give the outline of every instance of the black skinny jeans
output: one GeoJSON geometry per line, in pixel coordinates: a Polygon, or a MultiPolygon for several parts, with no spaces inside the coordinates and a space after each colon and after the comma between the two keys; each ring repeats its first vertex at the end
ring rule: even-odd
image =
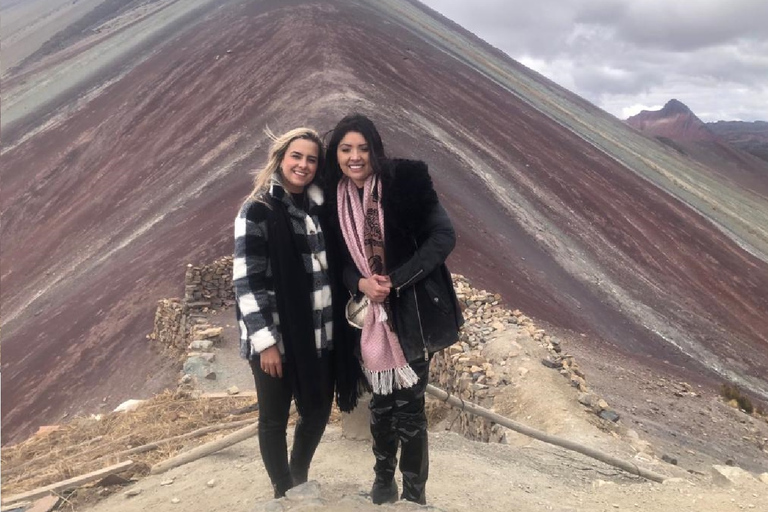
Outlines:
{"type": "Polygon", "coordinates": [[[305,404],[305,414],[297,420],[294,433],[294,440],[289,464],[287,450],[287,427],[291,401],[293,397],[292,380],[292,367],[283,363],[283,378],[273,377],[261,370],[259,357],[251,358],[250,363],[256,386],[259,406],[259,429],[258,433],[261,456],[277,497],[282,496],[290,488],[306,481],[311,460],[323,434],[330,415],[333,398],[334,385],[332,376],[331,359],[330,355],[322,355],[320,362],[320,381],[316,384],[323,389],[322,402],[305,404]]]}

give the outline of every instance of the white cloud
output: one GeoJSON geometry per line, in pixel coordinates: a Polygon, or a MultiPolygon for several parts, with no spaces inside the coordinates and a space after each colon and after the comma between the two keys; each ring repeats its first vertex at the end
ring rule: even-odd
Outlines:
{"type": "Polygon", "coordinates": [[[540,0],[531,3],[520,0],[477,0],[470,4],[463,0],[425,0],[424,2],[522,63],[621,118],[638,105],[662,105],[674,97],[685,103],[702,119],[768,120],[768,0],[540,0]]]}
{"type": "Polygon", "coordinates": [[[644,110],[653,111],[661,109],[664,105],[654,105],[650,106],[641,104],[635,104],[628,107],[621,108],[621,118],[627,118],[633,116],[639,113],[644,110]]]}

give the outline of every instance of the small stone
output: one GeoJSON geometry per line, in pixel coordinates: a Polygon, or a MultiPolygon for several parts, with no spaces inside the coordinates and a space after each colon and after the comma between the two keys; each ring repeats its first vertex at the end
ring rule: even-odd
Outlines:
{"type": "Polygon", "coordinates": [[[134,497],[142,493],[142,489],[138,488],[134,488],[136,489],[131,489],[125,492],[124,495],[127,499],[128,498],[134,497]]]}
{"type": "Polygon", "coordinates": [[[608,409],[604,410],[603,410],[597,415],[603,419],[613,422],[617,422],[620,418],[619,414],[612,410],[608,409]]]}
{"type": "Polygon", "coordinates": [[[555,369],[561,367],[561,363],[559,361],[555,361],[549,358],[545,358],[541,360],[541,363],[545,366],[549,368],[555,369]]]}
{"type": "Polygon", "coordinates": [[[206,481],[206,486],[210,488],[214,487],[217,483],[218,482],[214,479],[212,479],[207,482],[206,481]]]}
{"type": "Polygon", "coordinates": [[[661,460],[670,464],[674,465],[678,465],[678,461],[677,459],[666,454],[662,455],[661,460]]]}
{"type": "Polygon", "coordinates": [[[169,480],[164,480],[160,482],[161,487],[162,486],[166,486],[171,485],[174,483],[174,479],[167,479],[169,480]]]}
{"type": "MultiPolygon", "coordinates": [[[[17,505],[12,505],[7,507],[3,506],[3,510],[8,510],[30,512],[48,512],[56,509],[62,498],[57,495],[50,495],[36,500],[31,504],[32,508],[24,508],[24,502],[22,502],[17,505]]],[[[28,501],[26,505],[29,505],[28,501]]]]}
{"type": "MultiPolygon", "coordinates": [[[[264,504],[263,509],[262,507],[261,512],[283,512],[285,509],[280,501],[276,500],[271,500],[264,504]]],[[[255,509],[258,510],[260,509],[255,509]]]]}
{"type": "Polygon", "coordinates": [[[725,466],[721,465],[712,466],[713,483],[727,487],[739,483],[754,482],[755,478],[748,472],[738,467],[725,466]]]}
{"type": "Polygon", "coordinates": [[[759,476],[759,480],[767,485],[768,485],[768,472],[764,473],[763,473],[759,476]]]}
{"type": "Polygon", "coordinates": [[[175,497],[171,499],[171,503],[176,504],[178,504],[182,501],[179,498],[175,497]]]}
{"type": "Polygon", "coordinates": [[[576,375],[571,375],[570,378],[570,384],[574,387],[581,390],[582,389],[586,387],[586,383],[583,378],[580,377],[576,375]]]}
{"type": "Polygon", "coordinates": [[[240,390],[239,389],[235,384],[227,389],[227,393],[230,395],[235,395],[239,394],[240,390]]]}
{"type": "Polygon", "coordinates": [[[311,480],[292,488],[286,492],[285,496],[291,500],[304,501],[320,499],[320,485],[317,481],[311,480]]]}
{"type": "Polygon", "coordinates": [[[215,380],[217,379],[217,375],[216,372],[212,371],[209,371],[209,372],[205,374],[204,378],[208,380],[215,380]]]}
{"type": "Polygon", "coordinates": [[[214,339],[220,337],[223,329],[220,327],[209,327],[196,332],[195,335],[198,339],[205,339],[209,340],[214,339]]]}
{"type": "Polygon", "coordinates": [[[520,376],[521,377],[525,377],[529,372],[529,370],[527,368],[523,367],[519,367],[518,372],[518,373],[520,376]]]}
{"type": "Polygon", "coordinates": [[[131,481],[119,475],[115,474],[109,474],[97,482],[96,486],[109,487],[107,486],[118,485],[124,486],[131,483],[131,481]]]}
{"type": "Polygon", "coordinates": [[[208,339],[198,339],[200,340],[195,340],[190,343],[189,348],[190,350],[194,350],[203,352],[207,352],[212,348],[214,344],[212,340],[208,339]]]}
{"type": "Polygon", "coordinates": [[[596,395],[592,393],[586,393],[582,392],[578,395],[577,399],[581,404],[591,408],[596,406],[599,402],[596,395]]]}

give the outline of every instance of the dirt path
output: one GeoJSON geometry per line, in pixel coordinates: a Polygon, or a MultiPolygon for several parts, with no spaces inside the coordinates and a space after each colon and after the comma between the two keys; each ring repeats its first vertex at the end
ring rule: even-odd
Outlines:
{"type": "Polygon", "coordinates": [[[213,348],[215,359],[210,365],[210,369],[216,374],[216,379],[198,379],[197,386],[200,390],[206,393],[225,392],[233,386],[237,387],[240,391],[253,392],[255,388],[253,377],[248,364],[239,354],[239,333],[236,325],[233,310],[223,310],[214,315],[210,315],[208,319],[211,325],[222,328],[222,342],[213,348]]]}
{"type": "MultiPolygon", "coordinates": [[[[707,478],[675,480],[665,484],[655,484],[635,478],[579,455],[535,442],[520,447],[471,442],[453,433],[440,432],[431,434],[431,462],[428,495],[429,504],[446,511],[478,510],[503,512],[576,511],[608,511],[621,510],[722,512],[761,509],[768,499],[768,485],[756,481],[729,488],[717,488],[707,483],[707,478]]],[[[118,512],[179,510],[207,512],[251,512],[256,504],[271,499],[271,489],[258,453],[258,441],[253,438],[208,457],[159,475],[147,477],[130,488],[142,490],[138,496],[127,498],[122,490],[89,510],[93,512],[118,512]]],[[[344,497],[355,496],[368,491],[372,476],[372,456],[367,442],[343,439],[339,426],[332,425],[328,429],[315,458],[309,477],[320,483],[324,500],[329,506],[312,510],[335,510],[333,504],[344,497]]]]}

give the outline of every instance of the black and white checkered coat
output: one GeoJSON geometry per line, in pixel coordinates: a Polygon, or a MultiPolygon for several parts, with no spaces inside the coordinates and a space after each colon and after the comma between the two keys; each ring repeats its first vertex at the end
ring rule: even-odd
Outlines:
{"type": "MultiPolygon", "coordinates": [[[[272,211],[266,204],[248,199],[242,206],[234,224],[235,246],[233,269],[233,280],[238,308],[238,319],[240,330],[240,355],[247,359],[276,344],[283,355],[284,349],[280,333],[280,323],[273,284],[273,276],[268,247],[268,228],[267,221],[272,211]]],[[[308,214],[295,206],[290,194],[286,193],[280,184],[276,182],[271,185],[269,194],[286,205],[294,233],[306,240],[302,256],[306,272],[312,276],[312,297],[315,344],[318,351],[332,348],[332,320],[331,293],[325,247],[325,239],[319,223],[318,210],[324,201],[322,191],[317,185],[310,185],[306,190],[309,203],[308,214]]]]}

